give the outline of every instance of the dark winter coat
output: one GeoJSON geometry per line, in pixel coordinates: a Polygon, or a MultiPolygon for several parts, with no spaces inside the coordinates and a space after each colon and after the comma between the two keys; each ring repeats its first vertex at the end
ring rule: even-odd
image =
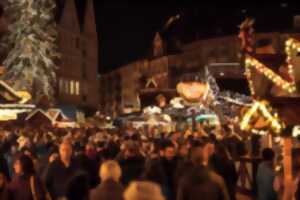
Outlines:
{"type": "Polygon", "coordinates": [[[237,172],[235,168],[234,161],[232,160],[226,160],[222,158],[217,155],[213,155],[210,159],[210,163],[212,170],[213,170],[219,175],[223,178],[226,184],[230,198],[231,200],[235,200],[236,198],[236,186],[238,178],[237,172]]]}
{"type": "Polygon", "coordinates": [[[0,174],[1,172],[4,176],[5,174],[6,179],[9,180],[10,178],[9,174],[9,170],[7,162],[5,158],[1,152],[0,153],[0,174]]]}
{"type": "Polygon", "coordinates": [[[145,161],[145,159],[141,156],[137,156],[135,157],[129,158],[120,160],[119,163],[121,167],[122,171],[122,176],[121,181],[124,186],[127,186],[131,181],[140,179],[141,176],[144,169],[145,161]]]}
{"type": "Polygon", "coordinates": [[[206,167],[202,166],[195,166],[186,172],[182,177],[179,183],[177,193],[177,200],[196,200],[200,199],[203,200],[228,200],[229,198],[224,182],[221,177],[210,171],[206,167]]]}
{"type": "Polygon", "coordinates": [[[116,182],[112,180],[108,180],[103,182],[102,183],[92,190],[91,189],[90,196],[90,200],[123,200],[123,186],[119,183],[116,182]]]}
{"type": "MultiPolygon", "coordinates": [[[[8,185],[7,189],[8,195],[8,199],[11,200],[33,200],[33,196],[31,187],[30,182],[30,176],[25,177],[19,176],[14,176],[12,180],[8,185]]],[[[34,177],[34,186],[36,194],[36,197],[40,200],[44,200],[45,198],[45,191],[43,187],[42,182],[36,177],[34,177]]]]}
{"type": "Polygon", "coordinates": [[[171,199],[174,199],[176,195],[175,187],[176,185],[176,171],[178,163],[178,159],[176,157],[172,160],[168,160],[164,158],[161,158],[160,161],[161,167],[162,165],[163,173],[165,174],[166,180],[166,185],[169,189],[171,197],[171,199]]]}
{"type": "Polygon", "coordinates": [[[77,155],[75,159],[77,164],[81,171],[85,172],[88,176],[90,189],[91,188],[93,188],[97,186],[99,182],[98,173],[99,166],[98,163],[96,159],[94,160],[90,158],[84,154],[77,155]]]}
{"type": "Polygon", "coordinates": [[[45,179],[47,189],[53,199],[56,199],[60,197],[64,197],[66,193],[68,183],[75,174],[79,172],[78,165],[74,162],[76,161],[71,161],[70,166],[66,167],[60,159],[57,159],[50,164],[48,170],[46,174],[46,181],[45,179]]]}

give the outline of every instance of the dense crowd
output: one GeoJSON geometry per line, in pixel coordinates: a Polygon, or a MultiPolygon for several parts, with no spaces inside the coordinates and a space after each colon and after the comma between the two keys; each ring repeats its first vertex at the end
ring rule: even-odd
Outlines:
{"type": "MultiPolygon", "coordinates": [[[[206,200],[236,200],[237,171],[234,160],[247,153],[244,142],[234,133],[233,128],[226,126],[218,130],[222,137],[216,137],[216,131],[212,129],[203,130],[189,135],[178,132],[155,134],[151,131],[147,133],[130,128],[112,131],[95,129],[56,130],[52,129],[36,130],[26,129],[2,130],[0,134],[1,147],[0,160],[0,199],[17,200],[47,200],[51,199],[84,200],[193,200],[201,199],[206,200]]],[[[275,171],[273,150],[267,148],[262,151],[263,162],[259,165],[257,175],[258,199],[265,200],[278,199],[282,198],[283,186],[282,173],[275,171]]],[[[300,163],[294,162],[295,181],[297,180],[300,163]]],[[[291,186],[292,193],[297,197],[297,186],[291,186]]]]}

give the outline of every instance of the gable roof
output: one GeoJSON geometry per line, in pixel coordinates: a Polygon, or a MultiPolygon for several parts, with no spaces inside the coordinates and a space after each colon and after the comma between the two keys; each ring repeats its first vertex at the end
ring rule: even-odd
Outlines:
{"type": "Polygon", "coordinates": [[[52,123],[53,123],[53,121],[52,117],[48,115],[49,114],[44,111],[45,110],[40,109],[36,109],[36,110],[29,114],[25,119],[25,121],[27,121],[31,119],[33,117],[38,114],[42,114],[43,115],[52,123]]]}
{"type": "Polygon", "coordinates": [[[43,115],[51,121],[51,123],[53,123],[60,120],[58,119],[60,118],[64,120],[68,119],[69,118],[65,116],[60,109],[56,109],[52,108],[53,109],[47,109],[49,110],[45,111],[41,109],[37,109],[28,115],[25,120],[29,120],[34,116],[39,113],[43,115]]]}
{"type": "Polygon", "coordinates": [[[63,119],[68,119],[62,112],[60,109],[49,109],[49,111],[48,109],[46,113],[49,114],[47,115],[51,117],[53,121],[57,121],[59,118],[60,117],[63,119]]]}

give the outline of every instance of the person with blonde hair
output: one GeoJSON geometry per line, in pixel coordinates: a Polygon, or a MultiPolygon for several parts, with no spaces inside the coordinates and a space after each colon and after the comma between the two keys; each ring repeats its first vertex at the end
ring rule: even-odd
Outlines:
{"type": "Polygon", "coordinates": [[[124,196],[124,200],[165,200],[165,199],[162,194],[160,187],[160,186],[155,183],[147,181],[133,181],[135,182],[131,182],[126,190],[125,189],[124,196]]]}
{"type": "Polygon", "coordinates": [[[120,165],[115,161],[111,160],[108,160],[103,163],[100,168],[99,172],[99,176],[101,180],[101,184],[99,184],[96,188],[91,190],[90,195],[90,200],[123,200],[122,193],[123,195],[123,187],[121,183],[120,184],[120,179],[122,174],[120,165]]]}

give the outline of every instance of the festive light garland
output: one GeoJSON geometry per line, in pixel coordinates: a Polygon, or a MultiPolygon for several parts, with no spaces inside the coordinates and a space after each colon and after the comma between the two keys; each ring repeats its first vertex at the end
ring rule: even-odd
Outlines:
{"type": "Polygon", "coordinates": [[[280,121],[277,113],[275,111],[273,115],[272,112],[271,114],[272,110],[268,103],[265,101],[256,101],[253,105],[246,113],[242,118],[240,125],[240,127],[242,130],[258,132],[261,132],[261,130],[259,130],[254,127],[250,123],[251,118],[253,118],[254,114],[260,112],[264,118],[265,118],[269,125],[271,130],[276,133],[280,133],[283,128],[284,128],[284,124],[280,121]]]}
{"type": "Polygon", "coordinates": [[[297,53],[300,52],[300,43],[296,40],[291,38],[286,41],[286,46],[285,51],[287,55],[287,59],[286,60],[288,68],[288,73],[292,80],[293,81],[288,81],[284,79],[269,68],[265,65],[256,59],[251,56],[247,55],[246,57],[245,64],[245,74],[248,81],[251,94],[253,95],[255,94],[253,82],[251,79],[251,68],[255,68],[258,72],[263,74],[276,85],[282,89],[291,93],[295,92],[297,90],[296,85],[294,71],[294,67],[292,63],[293,50],[297,50],[297,53]]]}
{"type": "Polygon", "coordinates": [[[286,46],[285,51],[287,55],[287,57],[286,61],[288,65],[288,72],[290,76],[291,77],[293,82],[295,82],[294,66],[292,63],[293,50],[296,50],[297,53],[300,52],[300,42],[292,38],[291,38],[286,41],[286,46]]]}
{"type": "MultiPolygon", "coordinates": [[[[270,69],[265,65],[260,62],[254,58],[249,56],[247,56],[246,61],[246,75],[248,79],[251,76],[248,74],[251,73],[250,70],[251,67],[253,67],[259,72],[263,74],[276,85],[290,93],[292,93],[296,91],[296,86],[294,81],[292,82],[287,81],[282,78],[270,69]]],[[[250,79],[247,80],[249,80],[249,85],[251,89],[250,89],[253,95],[254,94],[253,83],[250,79]]]]}

